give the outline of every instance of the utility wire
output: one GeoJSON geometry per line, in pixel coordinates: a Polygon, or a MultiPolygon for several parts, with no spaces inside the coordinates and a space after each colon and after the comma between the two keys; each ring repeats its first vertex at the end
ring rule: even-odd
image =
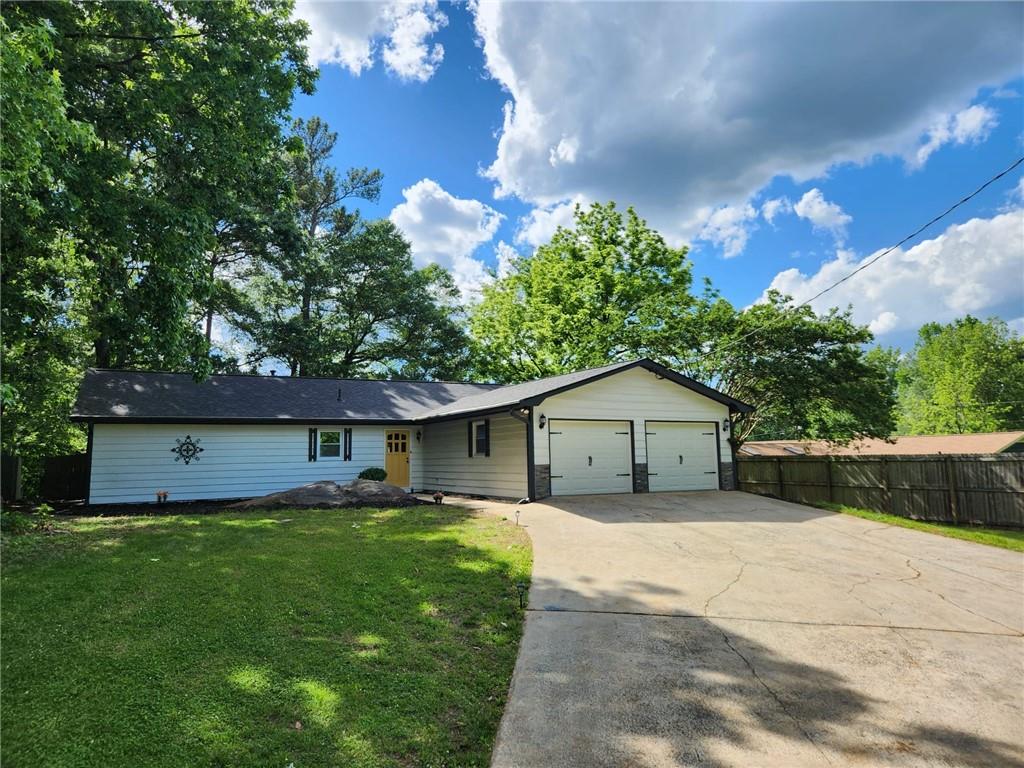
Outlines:
{"type": "MultiPolygon", "coordinates": [[[[1011,165],[985,182],[972,192],[960,200],[904,238],[810,298],[792,307],[794,309],[806,306],[874,264],[948,215],[975,197],[988,187],[1014,170],[1024,162],[1024,157],[1020,157],[1011,165]]],[[[713,350],[717,353],[770,326],[770,324],[759,326],[713,350]]]]}

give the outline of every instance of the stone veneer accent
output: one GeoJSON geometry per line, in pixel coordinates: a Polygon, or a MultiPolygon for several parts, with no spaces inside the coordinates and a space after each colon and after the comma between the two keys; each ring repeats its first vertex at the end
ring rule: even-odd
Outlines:
{"type": "Polygon", "coordinates": [[[534,481],[535,485],[534,490],[538,499],[547,497],[551,495],[550,464],[534,464],[534,481]]]}
{"type": "Polygon", "coordinates": [[[633,493],[645,493],[649,492],[648,466],[647,463],[633,463],[633,493]]]}
{"type": "Polygon", "coordinates": [[[736,490],[733,462],[720,462],[719,461],[720,490],[736,490]]]}

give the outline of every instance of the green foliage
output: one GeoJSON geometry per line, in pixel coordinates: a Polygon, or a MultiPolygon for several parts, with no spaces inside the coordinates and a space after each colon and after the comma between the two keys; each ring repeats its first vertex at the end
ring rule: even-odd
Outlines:
{"type": "Polygon", "coordinates": [[[353,168],[339,181],[327,163],[337,138],[320,119],[294,124],[303,149],[293,157],[291,171],[299,204],[295,213],[303,237],[298,249],[268,251],[258,261],[248,280],[245,295],[232,314],[232,323],[253,341],[252,363],[272,358],[287,361],[293,375],[322,376],[400,375],[411,378],[447,378],[460,375],[466,367],[467,341],[460,324],[459,294],[449,274],[436,265],[415,269],[409,243],[389,220],[365,221],[342,204],[350,198],[376,199],[380,190],[380,172],[353,168]]]}
{"type": "Polygon", "coordinates": [[[29,515],[19,510],[13,510],[6,507],[0,510],[0,531],[7,534],[14,535],[21,535],[32,531],[35,527],[35,520],[29,515]]]}
{"type": "Polygon", "coordinates": [[[788,298],[775,293],[747,309],[736,309],[709,286],[699,298],[692,293],[691,268],[684,249],[673,249],[630,208],[624,216],[611,204],[576,210],[574,230],[559,229],[549,244],[513,264],[510,274],[484,289],[483,301],[472,312],[471,323],[478,375],[509,383],[635,357],[648,356],[757,407],[757,412],[740,417],[732,439],[738,443],[756,434],[775,437],[816,437],[842,441],[862,436],[885,437],[892,431],[893,381],[890,362],[878,353],[865,354],[862,347],[873,338],[867,329],[853,324],[849,312],[834,310],[820,317],[807,307],[793,308],[788,298]]]}
{"type": "Polygon", "coordinates": [[[899,425],[901,432],[915,434],[970,433],[1024,428],[1024,339],[1011,331],[1003,321],[994,318],[984,321],[968,316],[947,325],[932,323],[921,327],[916,345],[898,371],[900,416],[899,425]]]}
{"type": "Polygon", "coordinates": [[[206,339],[196,324],[196,311],[210,305],[217,282],[210,255],[218,246],[218,229],[244,227],[246,212],[273,198],[286,181],[281,125],[296,89],[310,92],[316,73],[305,62],[306,24],[291,20],[289,3],[108,3],[5,3],[0,9],[3,139],[0,145],[0,189],[5,209],[0,244],[3,254],[3,451],[24,456],[28,475],[38,457],[70,452],[85,445],[80,430],[66,422],[79,377],[87,365],[187,369],[200,376],[210,370],[206,339]]]}
{"type": "Polygon", "coordinates": [[[662,361],[736,398],[756,406],[756,412],[738,417],[732,440],[794,438],[821,439],[843,442],[862,437],[888,437],[894,427],[894,392],[890,358],[878,353],[865,353],[864,345],[873,339],[868,329],[853,322],[849,311],[832,310],[820,316],[807,306],[793,307],[789,297],[771,291],[763,301],[739,311],[713,291],[707,291],[694,318],[702,341],[696,350],[683,348],[682,355],[665,355],[662,361]]]}
{"type": "Polygon", "coordinates": [[[1024,531],[1019,531],[970,525],[950,525],[907,518],[829,502],[823,502],[816,505],[821,508],[891,525],[969,541],[1019,552],[1024,552],[1024,531]]]}
{"type": "Polygon", "coordinates": [[[362,479],[382,482],[386,480],[387,476],[387,473],[384,469],[376,467],[368,467],[359,473],[358,478],[362,479]]]}
{"type": "Polygon", "coordinates": [[[487,766],[507,694],[524,620],[513,584],[530,579],[530,543],[523,529],[491,517],[475,517],[453,506],[414,510],[289,510],[178,516],[69,519],[60,535],[5,537],[2,561],[4,686],[0,688],[4,765],[91,766],[347,766],[487,766]]]}
{"type": "Polygon", "coordinates": [[[692,275],[685,248],[673,249],[630,208],[623,214],[611,203],[575,209],[575,229],[559,228],[549,244],[541,246],[532,257],[519,259],[513,264],[509,275],[484,288],[482,302],[472,311],[470,324],[475,343],[475,365],[479,376],[512,383],[592,366],[670,346],[670,341],[687,336],[686,314],[695,304],[691,291],[692,275]]]}

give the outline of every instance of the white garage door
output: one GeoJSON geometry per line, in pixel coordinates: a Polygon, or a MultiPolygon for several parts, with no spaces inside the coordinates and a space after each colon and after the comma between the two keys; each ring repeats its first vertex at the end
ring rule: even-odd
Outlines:
{"type": "Polygon", "coordinates": [[[718,447],[716,437],[716,425],[712,423],[650,422],[646,423],[649,490],[654,491],[705,490],[718,489],[718,447]]]}
{"type": "Polygon", "coordinates": [[[549,428],[552,495],[632,493],[632,450],[629,422],[607,421],[581,421],[556,419],[549,421],[549,428]]]}

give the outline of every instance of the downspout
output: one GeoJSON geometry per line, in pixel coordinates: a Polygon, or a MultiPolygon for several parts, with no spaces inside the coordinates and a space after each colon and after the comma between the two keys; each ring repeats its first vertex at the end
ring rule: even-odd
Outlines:
{"type": "Polygon", "coordinates": [[[520,503],[528,503],[534,501],[536,497],[535,478],[533,412],[533,406],[528,406],[526,416],[520,411],[513,409],[509,411],[509,415],[513,418],[523,423],[526,427],[527,472],[528,490],[527,498],[520,500],[520,503]]]}
{"type": "Polygon", "coordinates": [[[731,407],[728,414],[729,430],[729,435],[728,440],[730,449],[732,464],[732,481],[730,490],[739,490],[739,482],[738,478],[739,472],[739,468],[737,460],[736,445],[734,439],[734,432],[735,426],[733,422],[733,412],[731,407]]]}

